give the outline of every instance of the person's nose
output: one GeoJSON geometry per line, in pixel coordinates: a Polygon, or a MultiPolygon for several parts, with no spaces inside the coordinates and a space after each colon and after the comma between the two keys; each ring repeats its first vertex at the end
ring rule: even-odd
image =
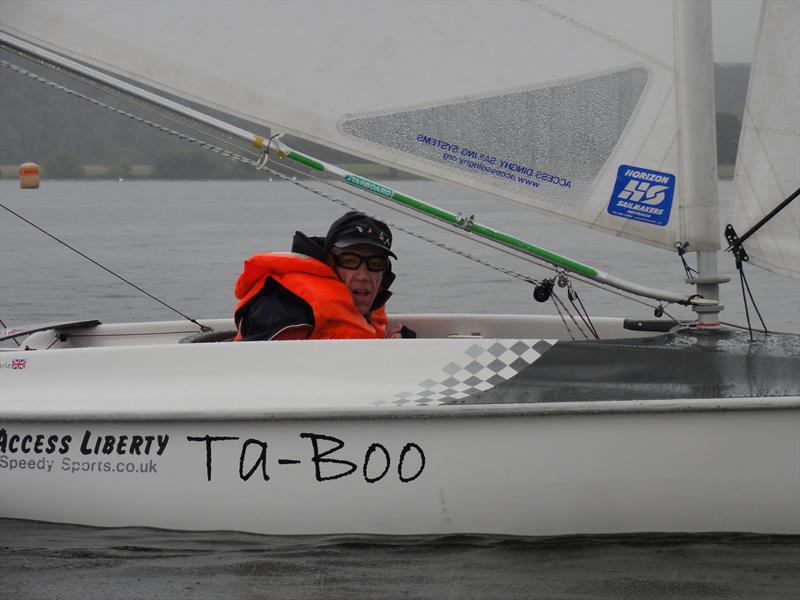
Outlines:
{"type": "Polygon", "coordinates": [[[366,262],[362,262],[356,270],[355,275],[358,279],[364,280],[369,278],[368,273],[366,262]]]}

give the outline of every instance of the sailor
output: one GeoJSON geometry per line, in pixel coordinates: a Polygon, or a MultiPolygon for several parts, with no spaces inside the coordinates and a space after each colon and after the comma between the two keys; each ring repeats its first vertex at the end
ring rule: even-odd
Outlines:
{"type": "Polygon", "coordinates": [[[294,236],[291,253],[272,253],[256,255],[247,259],[235,286],[235,294],[239,301],[235,310],[235,321],[238,332],[237,339],[245,341],[274,340],[414,337],[413,332],[400,324],[389,327],[385,304],[391,295],[389,288],[395,277],[391,270],[390,257],[397,258],[391,249],[393,235],[386,224],[361,212],[351,211],[334,221],[325,237],[310,237],[298,231],[294,236]]]}

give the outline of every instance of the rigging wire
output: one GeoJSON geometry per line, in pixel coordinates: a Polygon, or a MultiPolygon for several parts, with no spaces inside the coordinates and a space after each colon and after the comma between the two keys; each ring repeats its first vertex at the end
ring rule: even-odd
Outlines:
{"type": "Polygon", "coordinates": [[[559,276],[558,283],[560,287],[567,286],[567,296],[575,311],[583,322],[585,327],[591,332],[595,339],[599,339],[599,335],[592,321],[590,316],[578,294],[569,280],[562,272],[559,276]],[[576,306],[576,300],[578,304],[576,306]]]}
{"type": "MultiPolygon", "coordinates": [[[[750,289],[744,270],[744,263],[750,260],[742,242],[742,238],[739,238],[732,224],[729,223],[725,229],[725,235],[729,245],[729,249],[734,256],[736,269],[739,272],[740,284],[750,340],[753,341],[753,331],[749,311],[748,296],[762,325],[764,334],[768,335],[767,327],[763,319],[750,289]]],[[[748,235],[752,234],[757,228],[763,225],[766,221],[763,218],[760,223],[753,229],[748,232],[748,235]]],[[[784,201],[781,208],[784,206],[790,202],[797,194],[784,201]]],[[[777,210],[771,213],[776,214],[777,210]]]]}
{"type": "Polygon", "coordinates": [[[739,264],[737,266],[740,277],[740,282],[746,318],[748,325],[748,329],[751,341],[753,341],[753,330],[749,312],[747,296],[749,296],[750,300],[763,328],[763,334],[768,335],[767,327],[765,323],[754,299],[744,272],[743,265],[739,264]],[[745,289],[747,293],[746,297],[745,293],[745,289]]]}
{"type": "MultiPolygon", "coordinates": [[[[54,70],[93,88],[116,96],[130,102],[141,109],[146,110],[235,148],[238,152],[230,151],[107,104],[96,99],[61,85],[4,60],[0,62],[3,66],[39,82],[165,133],[268,173],[351,210],[355,209],[352,205],[341,199],[321,191],[281,172],[266,166],[266,161],[261,162],[262,156],[235,143],[234,138],[216,135],[208,130],[193,126],[193,122],[135,100],[114,89],[103,86],[92,80],[63,70],[52,64],[29,56],[18,50],[2,46],[6,49],[54,70]],[[257,155],[258,159],[250,158],[238,153],[257,155]]],[[[443,224],[351,188],[345,187],[340,181],[321,177],[316,173],[304,171],[281,162],[279,166],[288,171],[314,180],[438,228],[478,243],[540,267],[554,270],[558,273],[564,274],[552,265],[518,250],[491,241],[478,238],[465,230],[443,224]]],[[[540,284],[538,280],[510,269],[496,265],[484,259],[395,223],[388,223],[394,228],[420,240],[532,285],[540,284]]],[[[571,274],[570,278],[615,294],[626,299],[655,309],[675,320],[661,305],[657,307],[639,298],[577,274],[571,274]]],[[[593,335],[598,335],[582,302],[578,299],[586,317],[575,307],[579,315],[593,335]]],[[[164,302],[141,290],[149,296],[168,306],[164,302]]],[[[193,319],[181,315],[195,323],[193,319]]]]}
{"type": "MultiPolygon", "coordinates": [[[[21,345],[17,338],[12,336],[11,339],[13,339],[17,346],[18,347],[22,346],[21,345]]],[[[7,327],[5,323],[0,318],[0,326],[2,326],[4,330],[7,330],[7,327]]]]}
{"type": "MultiPolygon", "coordinates": [[[[223,131],[209,127],[203,127],[201,123],[182,115],[136,97],[102,83],[76,72],[30,54],[20,49],[0,44],[0,48],[14,54],[39,66],[50,70],[62,77],[69,79],[105,94],[113,96],[128,104],[164,119],[179,124],[187,129],[235,149],[242,154],[250,154],[255,158],[259,157],[259,153],[252,149],[241,145],[241,140],[223,131]]],[[[18,72],[41,83],[55,88],[68,94],[76,96],[91,103],[96,103],[112,111],[118,112],[115,107],[110,106],[58,84],[16,65],[4,61],[3,66],[18,72]]],[[[122,112],[121,114],[135,119],[135,116],[122,112]]],[[[158,128],[154,122],[149,125],[158,128]]]]}
{"type": "Polygon", "coordinates": [[[691,267],[687,262],[685,258],[685,254],[689,245],[688,240],[683,242],[676,242],[676,249],[679,257],[682,263],[687,279],[693,279],[694,275],[699,275],[699,271],[691,267]]]}
{"type": "Polygon", "coordinates": [[[120,115],[134,120],[140,123],[188,142],[196,144],[201,147],[227,157],[257,167],[256,161],[246,158],[183,133],[169,128],[112,106],[54,82],[50,81],[22,68],[2,60],[0,65],[55,89],[86,101],[120,115]]]}
{"type": "Polygon", "coordinates": [[[753,341],[753,330],[750,319],[748,297],[762,325],[764,334],[768,335],[767,327],[755,301],[746,277],[743,266],[749,259],[744,246],[745,241],[773,218],[800,195],[800,188],[798,188],[743,234],[739,236],[735,230],[733,225],[729,223],[725,229],[725,235],[729,245],[725,251],[730,252],[734,255],[736,268],[739,272],[740,284],[750,340],[753,341]]]}
{"type": "Polygon", "coordinates": [[[557,294],[554,291],[551,295],[554,305],[565,327],[569,333],[572,340],[576,340],[576,338],[569,326],[564,316],[565,312],[579,332],[583,335],[584,339],[589,339],[589,337],[576,320],[574,316],[557,294]]]}
{"type": "Polygon", "coordinates": [[[196,325],[204,332],[211,331],[209,327],[200,323],[147,291],[103,265],[79,250],[40,227],[15,211],[0,203],[0,207],[64,246],[107,272],[142,293],[161,304],[170,310],[196,325]]]}

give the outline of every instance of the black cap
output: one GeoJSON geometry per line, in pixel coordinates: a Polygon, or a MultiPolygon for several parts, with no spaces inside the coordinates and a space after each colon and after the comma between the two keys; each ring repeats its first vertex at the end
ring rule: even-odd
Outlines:
{"type": "Polygon", "coordinates": [[[325,238],[325,247],[328,251],[333,247],[342,248],[362,244],[373,246],[381,249],[394,258],[398,257],[391,251],[392,235],[390,229],[385,223],[358,211],[350,211],[335,221],[331,226],[325,238]]]}

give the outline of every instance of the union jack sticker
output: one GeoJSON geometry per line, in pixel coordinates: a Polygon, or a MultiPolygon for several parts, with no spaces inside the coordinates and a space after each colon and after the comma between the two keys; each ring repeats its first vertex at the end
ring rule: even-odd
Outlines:
{"type": "Polygon", "coordinates": [[[27,360],[25,359],[13,359],[10,364],[10,368],[15,370],[24,369],[26,368],[27,364],[27,360]]]}

